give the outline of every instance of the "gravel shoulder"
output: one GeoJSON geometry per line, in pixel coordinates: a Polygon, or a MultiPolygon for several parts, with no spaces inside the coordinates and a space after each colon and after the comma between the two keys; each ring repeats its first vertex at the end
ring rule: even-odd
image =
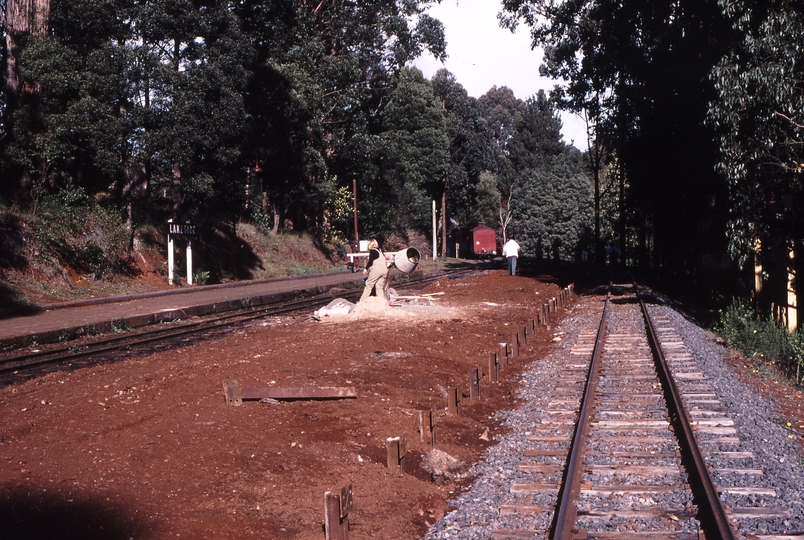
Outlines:
{"type": "MultiPolygon", "coordinates": [[[[742,531],[754,534],[804,533],[804,458],[802,452],[802,433],[804,429],[801,392],[756,374],[751,362],[718,344],[714,335],[690,322],[678,312],[666,306],[650,306],[652,313],[669,317],[681,334],[683,341],[713,385],[728,416],[734,419],[741,441],[740,450],[753,452],[754,456],[750,464],[739,464],[763,470],[765,474],[755,485],[776,487],[778,497],[769,503],[788,508],[790,519],[753,520],[743,525],[742,531]]],[[[459,539],[464,540],[489,538],[495,529],[548,530],[551,516],[543,514],[532,516],[500,516],[499,507],[513,501],[508,489],[512,483],[532,481],[527,474],[517,470],[530,431],[546,409],[551,389],[555,387],[563,366],[570,362],[569,352],[579,333],[596,327],[602,307],[602,297],[582,297],[551,333],[556,347],[521,374],[518,395],[520,405],[514,409],[497,412],[495,416],[505,428],[495,445],[485,451],[482,459],[474,464],[471,471],[474,482],[450,502],[455,509],[432,527],[425,536],[425,540],[459,539]]],[[[757,501],[758,497],[735,498],[724,495],[724,501],[733,506],[747,506],[757,501]]],[[[554,499],[541,501],[530,499],[519,504],[552,506],[554,499]]]]}

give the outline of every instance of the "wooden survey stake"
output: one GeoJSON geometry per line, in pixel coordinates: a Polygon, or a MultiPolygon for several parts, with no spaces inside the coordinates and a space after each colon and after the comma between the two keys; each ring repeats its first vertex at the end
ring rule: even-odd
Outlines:
{"type": "Polygon", "coordinates": [[[448,414],[456,416],[460,414],[460,404],[459,393],[457,387],[448,387],[447,392],[447,408],[448,414]]]}
{"type": "Polygon", "coordinates": [[[349,523],[348,519],[348,515],[352,505],[352,484],[347,487],[343,488],[338,492],[326,491],[324,497],[324,503],[325,535],[326,540],[348,540],[349,523]]]}
{"type": "Polygon", "coordinates": [[[492,382],[498,382],[498,362],[497,353],[489,353],[489,360],[488,358],[489,366],[489,377],[492,382]]]}
{"type": "Polygon", "coordinates": [[[402,465],[403,459],[406,453],[406,445],[404,436],[400,437],[388,438],[386,442],[387,448],[387,465],[389,469],[395,472],[402,472],[402,465]]]}
{"type": "Polygon", "coordinates": [[[480,400],[480,375],[478,367],[474,366],[475,367],[470,368],[470,399],[476,400],[480,400]]]}

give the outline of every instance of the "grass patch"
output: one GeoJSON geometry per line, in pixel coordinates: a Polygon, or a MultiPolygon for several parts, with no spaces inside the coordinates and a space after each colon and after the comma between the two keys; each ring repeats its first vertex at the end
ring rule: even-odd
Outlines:
{"type": "Polygon", "coordinates": [[[792,333],[782,326],[773,321],[760,318],[748,304],[740,300],[735,300],[729,307],[720,311],[718,320],[713,328],[714,332],[724,339],[729,347],[739,351],[745,356],[757,361],[751,372],[787,384],[801,385],[804,365],[804,335],[801,330],[792,333]]]}

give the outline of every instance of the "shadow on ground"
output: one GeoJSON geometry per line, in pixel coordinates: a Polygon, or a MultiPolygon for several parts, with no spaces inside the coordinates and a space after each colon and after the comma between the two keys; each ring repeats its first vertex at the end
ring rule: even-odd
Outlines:
{"type": "Polygon", "coordinates": [[[41,310],[37,307],[20,301],[19,300],[14,290],[3,284],[0,284],[0,319],[36,313],[41,310]]]}
{"type": "Polygon", "coordinates": [[[121,540],[135,537],[141,527],[126,508],[97,497],[78,497],[69,500],[60,495],[49,493],[37,487],[29,486],[24,487],[7,485],[0,489],[0,536],[5,540],[121,540]]]}

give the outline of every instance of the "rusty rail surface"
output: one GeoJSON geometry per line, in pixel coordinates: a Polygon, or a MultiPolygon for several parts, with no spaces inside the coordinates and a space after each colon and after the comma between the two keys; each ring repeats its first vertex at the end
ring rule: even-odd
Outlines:
{"type": "Polygon", "coordinates": [[[733,540],[735,537],[702,454],[683,404],[681,394],[671,373],[658,339],[654,325],[646,306],[637,289],[637,296],[644,317],[650,343],[653,350],[657,369],[663,388],[670,415],[682,452],[682,459],[690,476],[690,482],[699,510],[699,515],[706,519],[705,523],[707,539],[718,540],[733,540]]]}
{"type": "Polygon", "coordinates": [[[553,532],[550,538],[565,540],[572,538],[572,532],[576,518],[576,508],[574,504],[580,493],[581,478],[583,473],[586,442],[591,421],[591,409],[594,403],[600,371],[600,354],[603,337],[605,333],[610,301],[610,293],[605,303],[592,355],[589,374],[582,399],[580,412],[574,435],[570,453],[555,515],[553,532]]]}
{"type": "MultiPolygon", "coordinates": [[[[732,540],[736,538],[728,519],[697,442],[677,385],[674,380],[658,339],[654,325],[644,301],[640,296],[638,287],[634,283],[633,288],[646,327],[642,339],[647,339],[651,354],[646,359],[652,356],[657,378],[666,407],[667,417],[676,439],[681,456],[681,464],[688,475],[689,489],[697,507],[695,515],[699,522],[703,533],[708,540],[732,540]]],[[[599,380],[604,366],[602,350],[608,327],[612,292],[610,287],[602,313],[580,402],[576,423],[573,429],[562,479],[559,486],[552,524],[546,535],[555,540],[569,540],[584,537],[585,532],[578,529],[578,502],[580,497],[584,472],[588,469],[586,458],[591,428],[594,419],[599,380]]],[[[492,538],[520,538],[526,531],[497,531],[492,538]]],[[[615,349],[623,346],[614,341],[615,349]]],[[[676,538],[668,530],[668,537],[676,538]]]]}

